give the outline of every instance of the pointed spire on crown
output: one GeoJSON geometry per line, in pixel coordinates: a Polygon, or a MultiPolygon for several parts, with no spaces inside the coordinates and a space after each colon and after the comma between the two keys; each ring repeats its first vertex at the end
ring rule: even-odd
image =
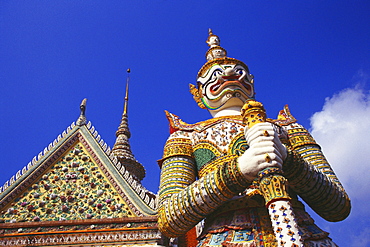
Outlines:
{"type": "Polygon", "coordinates": [[[210,27],[208,32],[209,34],[207,41],[205,42],[209,45],[208,46],[212,47],[219,46],[220,44],[220,38],[216,35],[214,35],[211,28],[210,27]]]}
{"type": "Polygon", "coordinates": [[[112,150],[113,154],[117,157],[121,164],[124,165],[127,170],[135,177],[140,181],[145,177],[145,170],[143,166],[136,160],[131,150],[129,140],[131,136],[128,125],[128,98],[129,100],[128,94],[129,84],[130,76],[129,78],[130,69],[127,69],[126,91],[125,93],[124,106],[123,112],[120,124],[116,132],[116,141],[114,145],[112,150]]]}
{"type": "Polygon", "coordinates": [[[207,61],[209,61],[218,58],[223,58],[227,56],[227,51],[223,48],[220,45],[220,39],[217,35],[213,34],[212,30],[209,27],[209,35],[207,40],[206,41],[206,42],[210,47],[206,53],[206,57],[207,61]]]}

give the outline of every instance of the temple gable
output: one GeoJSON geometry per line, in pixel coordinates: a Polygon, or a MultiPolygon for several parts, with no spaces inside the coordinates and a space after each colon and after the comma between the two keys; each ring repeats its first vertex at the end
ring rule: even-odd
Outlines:
{"type": "Polygon", "coordinates": [[[42,173],[36,171],[34,177],[38,176],[32,184],[25,188],[25,191],[20,192],[20,196],[12,200],[2,211],[1,219],[5,222],[57,221],[62,220],[71,220],[114,217],[132,217],[138,215],[128,207],[129,201],[120,194],[115,187],[116,182],[108,179],[109,173],[97,164],[96,159],[86,150],[90,147],[85,147],[83,142],[76,138],[76,142],[72,144],[70,148],[65,151],[62,156],[53,163],[42,173]]]}
{"type": "Polygon", "coordinates": [[[119,244],[125,244],[129,246],[158,246],[162,239],[157,226],[156,205],[156,195],[148,190],[141,184],[141,180],[137,174],[131,174],[125,159],[119,159],[103,140],[90,122],[86,121],[82,113],[76,124],[74,123],[27,165],[1,187],[0,192],[0,246],[54,246],[78,244],[82,246],[98,243],[107,246],[119,244]]]}

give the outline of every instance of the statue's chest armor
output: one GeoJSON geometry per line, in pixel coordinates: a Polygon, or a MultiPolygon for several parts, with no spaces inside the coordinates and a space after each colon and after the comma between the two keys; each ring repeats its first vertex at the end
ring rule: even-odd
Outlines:
{"type": "Polygon", "coordinates": [[[203,129],[200,131],[193,131],[192,136],[193,154],[195,159],[198,171],[206,169],[208,165],[215,165],[215,163],[226,161],[228,159],[239,156],[248,148],[244,135],[244,131],[245,125],[239,121],[223,121],[225,122],[220,122],[203,129]]]}

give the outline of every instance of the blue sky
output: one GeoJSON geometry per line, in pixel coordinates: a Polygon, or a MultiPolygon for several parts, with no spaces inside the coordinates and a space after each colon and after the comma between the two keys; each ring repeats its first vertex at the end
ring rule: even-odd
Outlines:
{"type": "Polygon", "coordinates": [[[221,46],[228,50],[228,56],[241,60],[247,64],[255,79],[257,99],[264,103],[269,117],[275,117],[285,104],[289,104],[292,113],[306,128],[311,129],[348,192],[353,202],[353,210],[349,218],[339,223],[327,223],[313,213],[314,218],[322,228],[331,232],[331,237],[341,246],[370,246],[369,238],[370,234],[368,204],[370,200],[368,173],[369,164],[368,160],[370,131],[369,83],[370,67],[370,3],[365,1],[273,1],[79,1],[12,1],[2,0],[0,4],[0,78],[1,86],[0,109],[0,168],[0,184],[5,182],[51,142],[78,117],[80,101],[88,97],[86,114],[101,136],[112,147],[122,111],[127,67],[131,69],[129,112],[129,122],[132,135],[131,144],[135,157],[146,167],[147,175],[142,184],[156,193],[159,181],[159,169],[156,162],[162,156],[162,148],[168,135],[168,125],[163,110],[168,110],[180,116],[186,122],[193,123],[209,118],[207,111],[198,108],[188,91],[188,84],[195,82],[198,70],[205,62],[204,55],[208,48],[205,42],[210,27],[221,38],[221,46]]]}

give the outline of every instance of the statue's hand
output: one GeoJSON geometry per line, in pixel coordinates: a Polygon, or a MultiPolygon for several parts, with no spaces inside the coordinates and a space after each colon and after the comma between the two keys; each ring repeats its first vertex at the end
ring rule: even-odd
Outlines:
{"type": "Polygon", "coordinates": [[[281,168],[284,161],[287,155],[286,147],[281,143],[278,134],[271,123],[265,122],[263,123],[259,123],[255,125],[251,128],[245,131],[245,137],[249,147],[245,152],[245,153],[238,158],[238,164],[241,171],[246,178],[250,182],[256,178],[259,172],[266,168],[273,167],[277,167],[281,168]]]}

